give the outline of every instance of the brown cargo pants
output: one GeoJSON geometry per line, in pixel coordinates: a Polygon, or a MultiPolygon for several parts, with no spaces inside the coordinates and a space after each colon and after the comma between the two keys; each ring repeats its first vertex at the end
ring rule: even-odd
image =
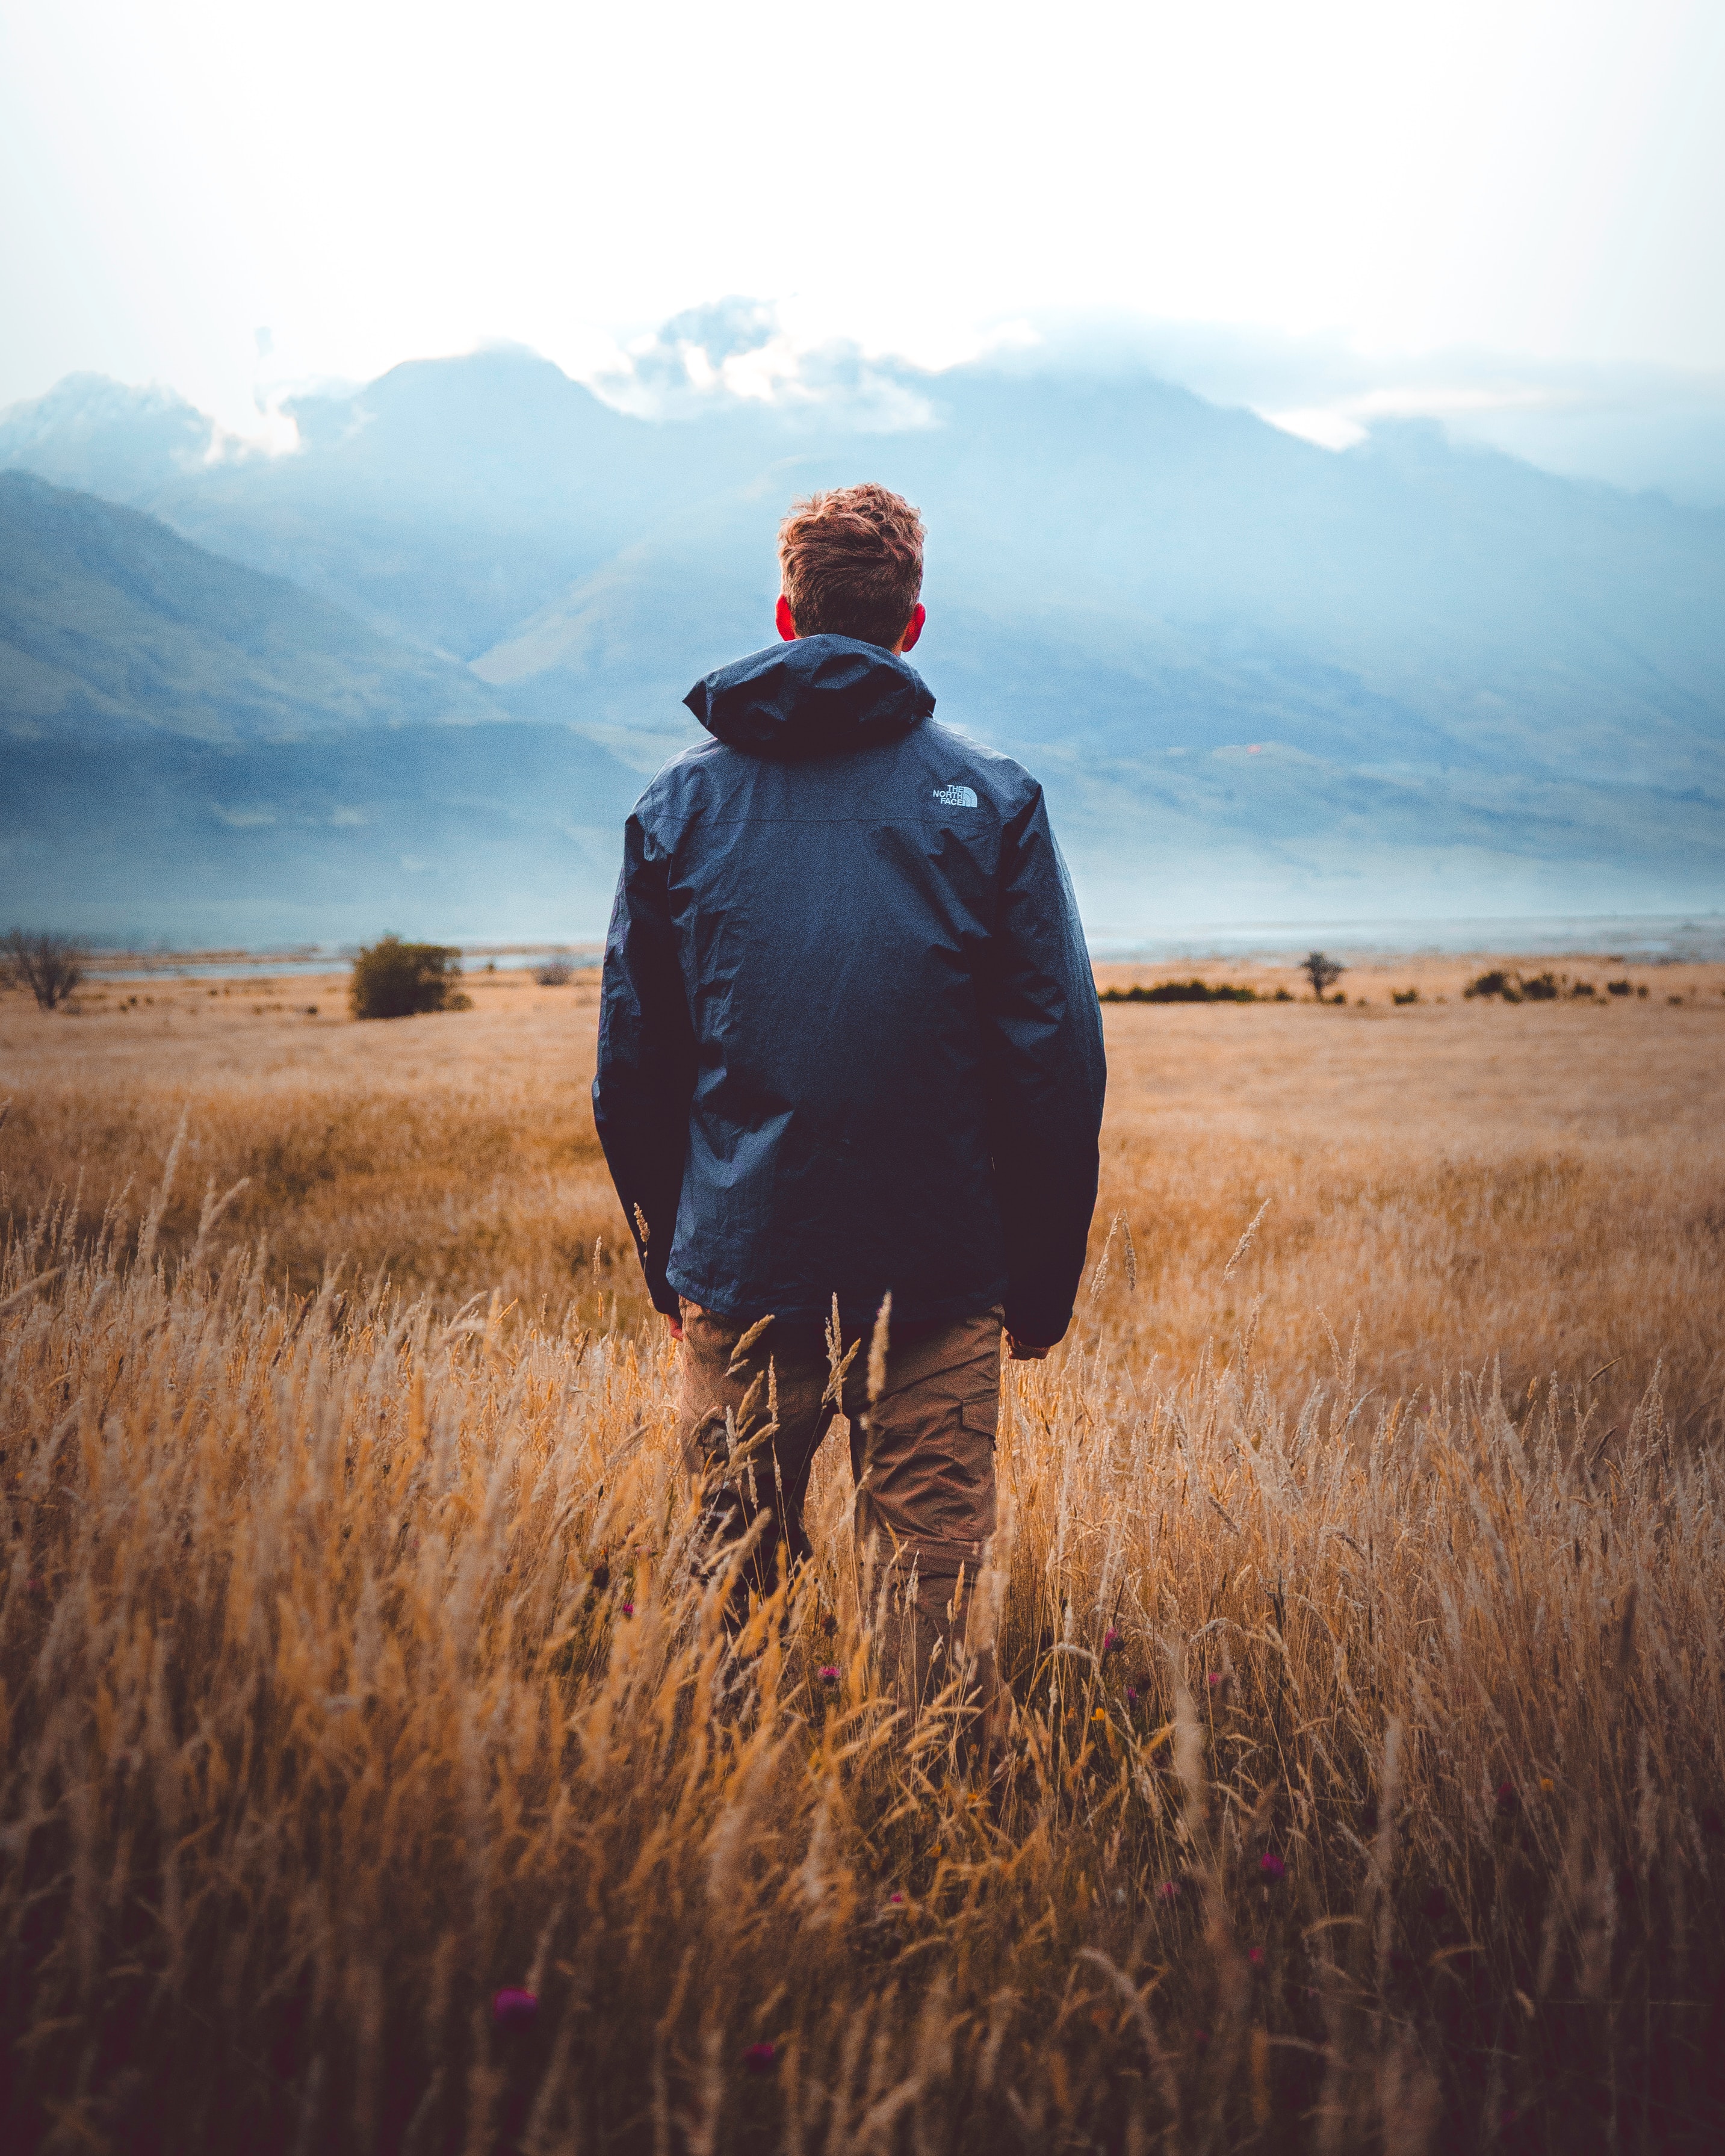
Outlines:
{"type": "Polygon", "coordinates": [[[788,1572],[812,1554],[802,1514],[814,1457],[839,1412],[850,1419],[857,1553],[884,1666],[901,1701],[919,1701],[945,1688],[962,1661],[968,1668],[965,1695],[974,1707],[991,1708],[998,1693],[991,1641],[965,1651],[971,1592],[996,1526],[995,1466],[1003,1316],[999,1307],[952,1322],[891,1325],[882,1385],[871,1407],[868,1399],[870,1341],[864,1337],[836,1386],[827,1336],[820,1324],[771,1322],[738,1353],[749,1327],[685,1303],[680,1430],[688,1464],[706,1479],[705,1535],[709,1567],[724,1564],[727,1550],[759,1522],[757,1538],[740,1569],[728,1612],[734,1626],[746,1620],[751,1591],[766,1596],[776,1586],[782,1558],[788,1572]],[[955,1614],[961,1572],[966,1586],[955,1614]]]}

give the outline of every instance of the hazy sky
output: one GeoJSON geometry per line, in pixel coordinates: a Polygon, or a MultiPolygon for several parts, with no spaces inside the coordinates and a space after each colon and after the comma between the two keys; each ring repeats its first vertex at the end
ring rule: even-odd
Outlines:
{"type": "Polygon", "coordinates": [[[1269,333],[1275,348],[1349,354],[1351,387],[1316,370],[1311,409],[1370,416],[1373,398],[1484,394],[1409,364],[1419,354],[1511,354],[1522,396],[1624,362],[1725,374],[1725,4],[1682,0],[1387,0],[1061,6],[887,0],[866,9],[767,0],[628,6],[305,0],[289,11],[203,0],[0,0],[0,406],[79,368],[170,382],[233,425],[246,425],[259,390],[312,377],[367,377],[401,358],[516,339],[583,373],[675,311],[727,292],[774,298],[793,340],[837,334],[936,362],[1050,310],[1109,311],[1269,333]]]}

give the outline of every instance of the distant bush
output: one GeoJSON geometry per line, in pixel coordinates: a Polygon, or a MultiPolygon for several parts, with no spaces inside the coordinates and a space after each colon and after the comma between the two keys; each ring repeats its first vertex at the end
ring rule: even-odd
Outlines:
{"type": "Polygon", "coordinates": [[[1153,1004],[1247,1003],[1259,1000],[1255,991],[1249,987],[1208,983],[1199,978],[1183,982],[1164,982],[1149,988],[1137,983],[1125,990],[1111,988],[1101,993],[1100,1000],[1106,1003],[1153,1004]]]}
{"type": "Polygon", "coordinates": [[[567,984],[572,979],[574,969],[567,960],[557,957],[535,969],[533,978],[536,984],[545,987],[556,987],[567,984]]]}
{"type": "Polygon", "coordinates": [[[362,948],[353,963],[350,990],[350,1005],[356,1019],[382,1019],[471,1008],[470,999],[457,989],[460,972],[459,947],[404,942],[398,936],[386,934],[373,946],[362,948]]]}
{"type": "MultiPolygon", "coordinates": [[[[1571,998],[1589,999],[1595,998],[1595,984],[1586,981],[1570,982],[1568,975],[1555,976],[1549,970],[1532,977],[1522,977],[1508,971],[1496,969],[1481,974],[1466,986],[1464,993],[1466,998],[1497,998],[1508,1003],[1558,1000],[1567,993],[1571,998]]],[[[1612,997],[1635,995],[1645,998],[1646,988],[1635,988],[1627,979],[1607,983],[1607,990],[1612,997]]]]}
{"type": "Polygon", "coordinates": [[[1315,996],[1320,1001],[1327,1000],[1327,993],[1347,968],[1338,962],[1333,961],[1320,951],[1312,951],[1301,963],[1301,968],[1311,981],[1315,996]]]}
{"type": "Polygon", "coordinates": [[[66,1001],[83,980],[85,955],[69,937],[47,932],[27,932],[13,927],[0,945],[0,983],[29,988],[41,1009],[50,1011],[66,1001]]]}
{"type": "Polygon", "coordinates": [[[1392,991],[1392,1002],[1397,1005],[1411,1005],[1418,1003],[1420,999],[1419,991],[1417,986],[1399,991],[1392,991]]]}

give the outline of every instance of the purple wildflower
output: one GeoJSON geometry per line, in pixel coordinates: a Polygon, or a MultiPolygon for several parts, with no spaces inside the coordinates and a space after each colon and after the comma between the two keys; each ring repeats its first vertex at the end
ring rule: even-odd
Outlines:
{"type": "Polygon", "coordinates": [[[776,2046],[773,2042],[762,2041],[751,2045],[743,2051],[742,2062],[746,2070],[753,2075],[763,2075],[772,2072],[777,2063],[778,2056],[776,2046]]]}
{"type": "Polygon", "coordinates": [[[1211,1671],[1207,1674],[1206,1682],[1208,1688],[1215,1689],[1223,1686],[1226,1681],[1226,1673],[1222,1671],[1211,1671]]]}
{"type": "Polygon", "coordinates": [[[1125,1697],[1129,1705],[1137,1703],[1139,1695],[1136,1687],[1128,1686],[1125,1691],[1125,1697]]]}
{"type": "Polygon", "coordinates": [[[1261,1966],[1265,1958],[1263,1948],[1255,1947],[1250,1949],[1248,1958],[1250,1964],[1255,1966],[1261,1966]]]}
{"type": "Polygon", "coordinates": [[[519,1988],[503,1988],[495,1994],[492,2001],[493,2024],[501,2030],[518,2033],[531,2029],[536,2018],[540,2004],[536,1995],[529,1990],[519,1988]]]}
{"type": "Polygon", "coordinates": [[[1513,1783],[1507,1779],[1498,1786],[1496,1794],[1497,1808],[1500,1815],[1507,1817],[1513,1816],[1520,1808],[1519,1794],[1513,1783]]]}
{"type": "Polygon", "coordinates": [[[835,1666],[828,1665],[821,1667],[819,1672],[820,1681],[829,1686],[835,1686],[839,1683],[840,1673],[839,1668],[835,1666]]]}
{"type": "Polygon", "coordinates": [[[1166,1901],[1172,1902],[1178,1900],[1182,1892],[1181,1882],[1177,1880],[1168,1880],[1163,1881],[1158,1891],[1161,1897],[1166,1901]]]}
{"type": "Polygon", "coordinates": [[[634,1606],[632,1599],[623,1603],[621,1606],[621,1614],[624,1619],[632,1619],[634,1613],[634,1606]]]}
{"type": "Polygon", "coordinates": [[[1106,1631],[1102,1645],[1102,1653],[1105,1657],[1125,1651],[1125,1643],[1121,1635],[1111,1628],[1106,1631]]]}
{"type": "Polygon", "coordinates": [[[1260,1857],[1259,1870],[1264,1881],[1271,1886],[1286,1878],[1286,1868],[1285,1862],[1278,1854],[1272,1850],[1266,1850],[1260,1857]]]}

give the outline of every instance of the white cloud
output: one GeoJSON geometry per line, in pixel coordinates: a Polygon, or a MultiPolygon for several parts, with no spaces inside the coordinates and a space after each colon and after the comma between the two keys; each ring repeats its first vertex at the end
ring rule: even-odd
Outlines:
{"type": "MultiPolygon", "coordinates": [[[[1159,0],[1099,0],[1077,15],[1004,0],[984,18],[959,0],[880,0],[861,38],[850,13],[775,0],[636,10],[501,0],[479,16],[449,0],[305,0],[286,37],[277,16],[213,0],[61,0],[0,15],[0,285],[9,302],[0,402],[37,393],[77,367],[174,383],[236,431],[251,427],[257,389],[317,373],[367,378],[403,357],[515,338],[583,375],[697,294],[771,293],[798,352],[842,334],[862,350],[946,364],[995,323],[1036,310],[1091,308],[1327,335],[1372,356],[1487,346],[1567,360],[1725,365],[1725,283],[1705,270],[1725,254],[1725,13],[1712,0],[1456,0],[1442,12],[1361,0],[1245,0],[1223,10],[1159,0]]],[[[736,366],[736,394],[762,394],[775,362],[768,352],[736,366]]]]}
{"type": "Polygon", "coordinates": [[[1353,447],[1367,438],[1368,429],[1342,412],[1321,407],[1306,407],[1278,411],[1259,408],[1259,415],[1281,429],[1324,448],[1339,451],[1353,447]]]}

